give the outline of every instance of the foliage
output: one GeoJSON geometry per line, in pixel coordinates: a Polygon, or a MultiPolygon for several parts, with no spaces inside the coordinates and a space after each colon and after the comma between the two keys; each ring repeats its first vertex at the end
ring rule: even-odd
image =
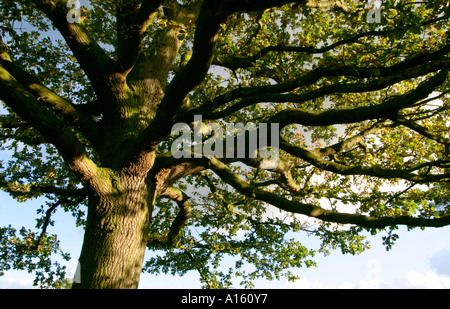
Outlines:
{"type": "Polygon", "coordinates": [[[3,275],[3,272],[11,269],[20,270],[25,270],[31,273],[35,273],[35,277],[34,284],[46,288],[62,288],[65,278],[65,266],[61,266],[59,262],[52,262],[52,254],[56,253],[62,256],[65,261],[69,260],[68,256],[60,251],[59,246],[59,242],[54,235],[42,235],[38,237],[33,231],[21,228],[18,236],[16,230],[10,226],[0,229],[0,241],[2,249],[0,263],[0,275],[3,275]]]}
{"type": "Polygon", "coordinates": [[[397,238],[394,232],[398,224],[413,227],[436,227],[450,224],[449,201],[450,136],[449,131],[450,7],[446,1],[434,0],[421,3],[383,0],[381,24],[366,21],[371,9],[365,1],[204,0],[160,1],[87,1],[81,9],[82,24],[68,24],[64,18],[67,8],[64,1],[35,0],[8,0],[0,2],[0,98],[3,104],[0,133],[1,150],[12,155],[0,165],[0,188],[21,202],[44,196],[49,202],[40,209],[36,227],[41,233],[22,228],[19,232],[11,226],[2,228],[0,270],[23,269],[36,273],[36,283],[46,287],[56,287],[64,276],[64,268],[50,260],[55,253],[61,254],[57,238],[45,232],[51,224],[51,214],[57,207],[72,214],[80,225],[86,225],[88,205],[97,171],[106,169],[115,175],[136,158],[155,154],[155,163],[146,173],[157,178],[167,169],[167,182],[174,191],[156,190],[147,247],[157,255],[144,263],[143,271],[185,275],[189,271],[198,271],[205,288],[227,288],[236,284],[251,288],[255,278],[296,280],[292,269],[315,266],[313,256],[339,248],[345,253],[357,254],[370,247],[363,235],[366,230],[373,234],[388,233],[382,239],[387,248],[391,248],[397,238]],[[216,122],[224,127],[230,123],[280,123],[280,159],[275,169],[263,170],[256,159],[173,158],[169,148],[175,137],[169,134],[173,124],[183,122],[190,124],[194,115],[202,115],[204,122],[216,122]],[[301,242],[305,236],[315,236],[322,242],[319,249],[306,248],[301,242]],[[88,173],[81,169],[96,165],[88,173]]]}

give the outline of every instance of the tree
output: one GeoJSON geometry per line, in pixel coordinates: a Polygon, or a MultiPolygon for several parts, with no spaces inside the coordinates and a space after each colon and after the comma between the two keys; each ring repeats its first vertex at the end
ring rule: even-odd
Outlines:
{"type": "Polygon", "coordinates": [[[50,0],[1,1],[0,98],[4,103],[0,134],[3,149],[11,151],[13,157],[2,165],[1,188],[20,201],[46,196],[48,202],[39,211],[36,231],[2,227],[2,255],[0,271],[12,268],[34,270],[41,285],[54,286],[65,269],[51,259],[56,252],[62,254],[56,235],[47,234],[55,209],[69,211],[86,230],[80,257],[80,279],[72,288],[137,288],[141,271],[179,273],[197,269],[206,288],[229,287],[233,278],[240,278],[246,287],[256,277],[295,279],[289,268],[314,265],[313,251],[303,246],[297,235],[308,233],[322,238],[323,250],[340,247],[344,253],[359,253],[367,247],[363,232],[387,232],[383,239],[388,247],[394,242],[396,226],[437,227],[449,225],[449,130],[450,8],[446,1],[409,2],[386,0],[379,9],[371,1],[207,0],[172,0],[90,1],[80,8],[78,1],[50,0]],[[267,158],[262,152],[238,154],[258,137],[270,137],[272,142],[258,144],[278,156],[267,158]],[[243,132],[225,130],[229,124],[255,124],[256,130],[243,132]],[[220,262],[227,256],[236,257],[235,266],[228,270],[220,269],[220,262]],[[143,262],[146,248],[165,253],[143,262]],[[172,128],[185,123],[182,137],[172,128]],[[245,143],[225,144],[243,136],[245,143]],[[350,205],[356,210],[343,212],[342,205],[350,205]],[[199,130],[198,116],[206,130],[199,130]],[[251,271],[243,266],[253,264],[251,271]]]}

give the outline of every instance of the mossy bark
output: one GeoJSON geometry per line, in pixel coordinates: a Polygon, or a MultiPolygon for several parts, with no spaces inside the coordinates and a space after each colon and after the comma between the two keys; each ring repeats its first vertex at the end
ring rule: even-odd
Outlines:
{"type": "Polygon", "coordinates": [[[154,199],[153,185],[148,185],[147,180],[143,177],[132,175],[122,176],[118,178],[111,176],[109,188],[103,192],[92,192],[89,197],[89,207],[86,228],[81,255],[79,260],[81,268],[79,282],[73,284],[73,288],[120,289],[134,289],[138,287],[139,280],[147,241],[150,216],[154,199]]]}

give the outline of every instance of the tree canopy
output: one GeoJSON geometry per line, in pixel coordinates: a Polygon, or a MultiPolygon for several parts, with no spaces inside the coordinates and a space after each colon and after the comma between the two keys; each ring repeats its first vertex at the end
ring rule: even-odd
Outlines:
{"type": "MultiPolygon", "coordinates": [[[[251,287],[254,278],[295,278],[291,268],[313,266],[315,251],[301,244],[303,235],[315,235],[322,240],[322,251],[339,248],[345,253],[356,254],[368,248],[363,232],[381,234],[388,249],[394,244],[396,227],[439,227],[450,225],[450,136],[449,132],[450,6],[445,0],[430,0],[426,2],[385,1],[245,0],[92,0],[84,2],[59,0],[3,0],[0,4],[0,99],[3,104],[0,120],[0,144],[12,157],[0,163],[0,188],[20,202],[44,196],[48,202],[38,210],[35,227],[1,227],[0,272],[12,269],[25,269],[36,273],[36,284],[50,288],[64,285],[64,267],[54,260],[55,253],[68,260],[56,235],[51,235],[52,213],[59,208],[73,215],[86,232],[81,257],[81,287],[137,287],[140,272],[182,274],[197,270],[206,288],[230,287],[237,277],[243,287],[251,287]],[[277,144],[266,144],[277,157],[268,164],[264,155],[238,155],[241,144],[223,148],[225,138],[238,134],[227,130],[227,124],[254,124],[260,136],[264,123],[277,144]],[[148,261],[142,261],[144,248],[159,253],[148,261]],[[173,144],[182,140],[184,155],[175,155],[173,144]],[[220,266],[228,256],[235,260],[228,270],[220,266]],[[184,139],[172,128],[185,123],[184,139]],[[199,131],[195,120],[200,116],[207,130],[199,131]],[[105,274],[106,265],[116,276],[105,274]],[[214,150],[214,157],[204,150],[214,150]]],[[[252,142],[251,132],[247,132],[245,147],[252,142]]]]}

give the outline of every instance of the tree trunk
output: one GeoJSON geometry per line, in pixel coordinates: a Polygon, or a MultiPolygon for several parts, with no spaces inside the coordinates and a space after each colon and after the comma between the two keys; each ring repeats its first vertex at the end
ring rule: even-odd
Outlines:
{"type": "Polygon", "coordinates": [[[108,288],[121,289],[138,287],[148,235],[149,223],[155,197],[164,179],[155,180],[155,173],[151,173],[155,159],[153,149],[136,154],[136,144],[140,133],[147,128],[155,116],[159,104],[166,88],[168,76],[180,45],[179,35],[180,27],[173,27],[154,42],[155,54],[141,54],[137,64],[127,77],[117,74],[110,77],[110,84],[114,86],[114,97],[104,97],[102,103],[108,113],[104,113],[101,123],[104,129],[104,138],[101,142],[98,153],[103,166],[109,168],[94,168],[95,172],[87,172],[85,183],[92,187],[89,199],[88,214],[82,252],[79,260],[80,274],[79,282],[73,284],[73,288],[108,288]],[[91,181],[91,173],[95,179],[91,181]]]}
{"type": "Polygon", "coordinates": [[[148,188],[145,177],[132,176],[126,177],[121,176],[117,184],[117,178],[112,178],[110,188],[107,193],[94,193],[89,196],[89,205],[87,221],[83,245],[79,261],[80,273],[79,282],[73,284],[72,288],[93,289],[134,289],[138,286],[146,245],[150,217],[154,194],[148,188]]]}

